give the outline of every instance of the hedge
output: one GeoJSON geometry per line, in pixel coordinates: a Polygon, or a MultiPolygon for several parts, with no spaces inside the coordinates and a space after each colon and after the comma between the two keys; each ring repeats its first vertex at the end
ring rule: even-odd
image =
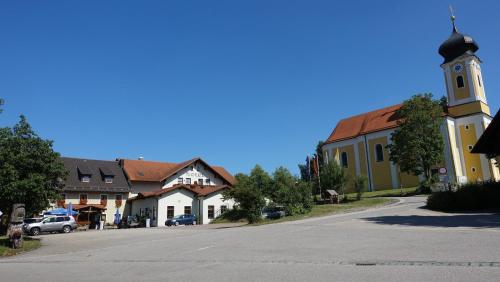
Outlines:
{"type": "Polygon", "coordinates": [[[466,184],[453,191],[439,192],[435,192],[430,195],[427,200],[427,206],[429,209],[441,211],[463,211],[487,209],[500,208],[500,182],[496,182],[490,181],[491,182],[473,183],[466,184]]]}

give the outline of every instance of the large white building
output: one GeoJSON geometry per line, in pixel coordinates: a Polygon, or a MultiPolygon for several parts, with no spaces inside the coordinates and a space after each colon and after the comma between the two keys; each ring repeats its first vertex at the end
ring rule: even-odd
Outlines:
{"type": "Polygon", "coordinates": [[[177,215],[186,214],[195,214],[199,224],[207,224],[226,210],[234,207],[234,200],[224,200],[222,194],[226,189],[230,189],[235,182],[234,177],[223,168],[216,166],[211,166],[199,158],[180,163],[170,163],[139,160],[128,160],[124,159],[119,161],[129,181],[131,188],[131,197],[127,202],[126,214],[133,215],[144,215],[150,218],[152,226],[163,226],[166,220],[177,215]]]}

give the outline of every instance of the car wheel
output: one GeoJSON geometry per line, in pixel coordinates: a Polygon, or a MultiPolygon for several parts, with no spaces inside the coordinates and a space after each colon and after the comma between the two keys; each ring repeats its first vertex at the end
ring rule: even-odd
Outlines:
{"type": "Polygon", "coordinates": [[[32,228],[30,231],[31,235],[34,236],[38,236],[40,233],[40,229],[38,228],[32,228]]]}
{"type": "Polygon", "coordinates": [[[179,224],[179,222],[175,222],[175,226],[178,226],[179,224]]]}
{"type": "Polygon", "coordinates": [[[65,233],[70,233],[71,231],[71,227],[66,225],[66,226],[63,227],[62,231],[65,233]]]}

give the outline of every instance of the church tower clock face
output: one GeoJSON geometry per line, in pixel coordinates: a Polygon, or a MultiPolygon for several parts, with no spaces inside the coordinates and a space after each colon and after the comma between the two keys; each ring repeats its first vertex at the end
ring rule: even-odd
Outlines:
{"type": "Polygon", "coordinates": [[[456,64],[453,66],[453,70],[457,73],[458,73],[462,72],[463,68],[464,67],[460,64],[456,64]]]}

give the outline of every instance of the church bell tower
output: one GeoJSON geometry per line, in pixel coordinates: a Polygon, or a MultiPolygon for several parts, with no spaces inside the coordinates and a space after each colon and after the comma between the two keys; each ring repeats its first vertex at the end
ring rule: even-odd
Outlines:
{"type": "Polygon", "coordinates": [[[481,59],[474,53],[480,48],[471,36],[460,33],[457,29],[454,16],[451,17],[453,27],[451,36],[440,45],[439,54],[445,59],[441,66],[445,75],[449,109],[449,114],[456,117],[479,113],[490,115],[490,110],[487,103],[481,71],[481,59]]]}
{"type": "Polygon", "coordinates": [[[475,54],[480,47],[471,36],[460,33],[455,25],[455,18],[452,13],[452,32],[449,38],[442,43],[439,48],[439,54],[445,59],[441,66],[444,71],[448,101],[448,109],[445,120],[447,137],[445,143],[445,159],[447,168],[451,173],[452,179],[459,183],[480,181],[492,179],[496,180],[500,179],[500,173],[497,167],[483,155],[471,153],[472,148],[491,121],[490,109],[487,103],[484,87],[484,83],[481,71],[481,59],[475,54]]]}

